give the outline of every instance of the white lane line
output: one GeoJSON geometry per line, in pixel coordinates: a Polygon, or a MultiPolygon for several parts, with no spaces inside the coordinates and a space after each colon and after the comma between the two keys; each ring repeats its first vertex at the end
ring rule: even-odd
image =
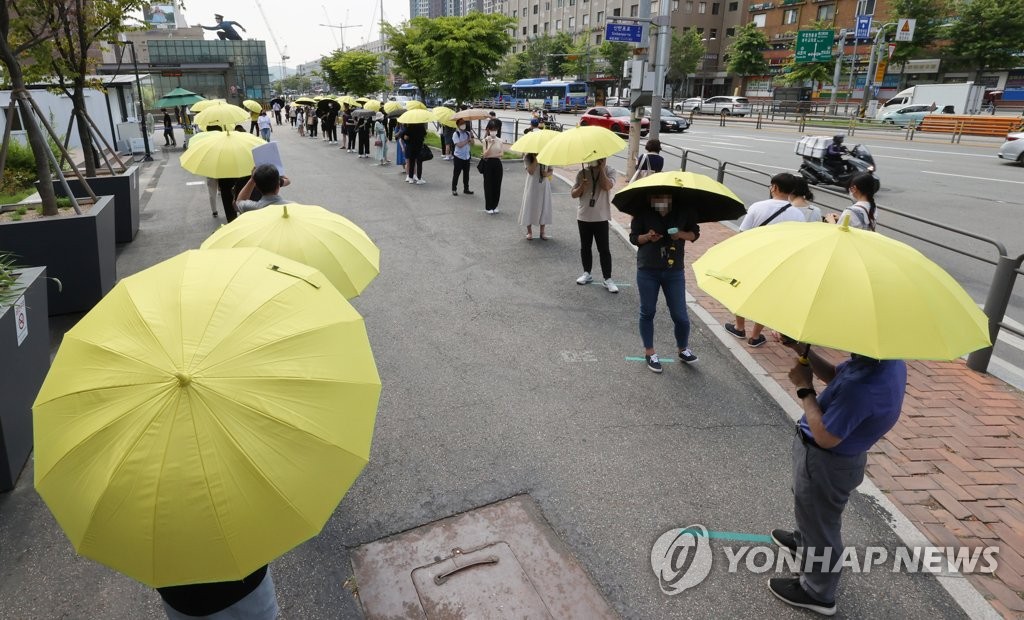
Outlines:
{"type": "Polygon", "coordinates": [[[792,144],[795,142],[791,140],[782,140],[763,138],[735,135],[724,135],[724,137],[731,138],[742,139],[746,139],[755,141],[768,142],[782,143],[787,144],[792,144]]]}
{"type": "Polygon", "coordinates": [[[878,154],[874,156],[876,157],[905,160],[931,163],[934,160],[916,158],[887,155],[878,154]]]}
{"type": "Polygon", "coordinates": [[[192,182],[186,182],[185,185],[188,186],[204,185],[207,183],[204,181],[194,181],[192,182]]]}
{"type": "Polygon", "coordinates": [[[719,141],[709,141],[704,144],[718,145],[738,147],[742,147],[744,145],[734,143],[719,141]]]}
{"type": "Polygon", "coordinates": [[[720,146],[710,143],[706,144],[709,148],[713,148],[725,150],[731,150],[744,152],[751,153],[764,154],[764,152],[760,151],[743,148],[735,148],[724,146],[720,146]]]}
{"type": "Polygon", "coordinates": [[[1016,181],[1007,179],[1003,179],[966,175],[962,175],[950,173],[930,171],[920,171],[924,174],[929,174],[973,179],[991,181],[1012,183],[1017,184],[1024,184],[1024,181],[1016,181]]]}
{"type": "Polygon", "coordinates": [[[990,158],[996,158],[996,155],[966,153],[934,150],[899,147],[886,146],[884,145],[868,145],[872,150],[877,149],[884,149],[906,151],[916,153],[924,153],[945,155],[990,158]]]}
{"type": "Polygon", "coordinates": [[[764,167],[777,169],[784,170],[792,170],[792,167],[787,167],[777,166],[755,162],[741,161],[737,163],[748,165],[764,167]]]}

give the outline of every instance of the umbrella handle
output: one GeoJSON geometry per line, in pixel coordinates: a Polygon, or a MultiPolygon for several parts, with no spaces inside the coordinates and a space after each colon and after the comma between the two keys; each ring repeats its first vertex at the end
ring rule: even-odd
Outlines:
{"type": "Polygon", "coordinates": [[[810,362],[809,361],[809,354],[811,347],[809,343],[805,348],[803,353],[798,358],[798,363],[805,366],[809,366],[810,362]]]}

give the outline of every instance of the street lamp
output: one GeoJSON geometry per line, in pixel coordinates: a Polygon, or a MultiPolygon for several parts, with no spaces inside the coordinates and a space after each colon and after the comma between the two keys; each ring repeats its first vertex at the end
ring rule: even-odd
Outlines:
{"type": "Polygon", "coordinates": [[[321,27],[325,27],[339,29],[341,32],[341,49],[344,53],[345,50],[344,37],[344,29],[351,28],[355,28],[362,27],[362,25],[345,25],[319,24],[321,27]]]}

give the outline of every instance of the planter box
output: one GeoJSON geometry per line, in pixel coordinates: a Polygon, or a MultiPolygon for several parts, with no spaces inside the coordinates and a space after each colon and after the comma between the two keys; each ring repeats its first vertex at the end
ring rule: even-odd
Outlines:
{"type": "Polygon", "coordinates": [[[28,268],[21,271],[17,281],[25,302],[24,328],[20,334],[17,325],[20,313],[14,306],[0,307],[0,391],[3,395],[3,403],[0,407],[0,493],[13,489],[32,449],[33,442],[32,425],[32,405],[49,367],[49,333],[45,268],[28,268]],[[19,335],[25,336],[19,345],[19,335]]]}
{"type": "MultiPolygon", "coordinates": [[[[127,243],[132,241],[138,232],[140,204],[139,166],[132,166],[124,173],[119,175],[90,177],[86,179],[96,196],[112,196],[114,200],[115,228],[115,243],[127,243]]],[[[76,197],[88,197],[81,182],[74,178],[67,178],[68,184],[76,197]]],[[[57,197],[66,195],[59,180],[52,183],[57,197]]]]}
{"type": "Polygon", "coordinates": [[[88,311],[114,286],[116,279],[115,250],[115,219],[113,199],[109,196],[99,196],[99,202],[83,215],[58,216],[13,222],[0,222],[0,249],[16,254],[20,264],[46,266],[48,277],[60,279],[63,291],[58,291],[57,283],[47,280],[49,314],[54,315],[88,311]]]}

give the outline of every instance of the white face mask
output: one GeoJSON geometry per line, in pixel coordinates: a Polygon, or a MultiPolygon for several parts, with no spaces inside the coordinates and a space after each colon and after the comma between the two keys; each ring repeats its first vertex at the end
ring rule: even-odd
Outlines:
{"type": "Polygon", "coordinates": [[[652,205],[653,209],[660,215],[666,215],[670,209],[671,204],[670,201],[664,200],[653,201],[652,205]]]}

